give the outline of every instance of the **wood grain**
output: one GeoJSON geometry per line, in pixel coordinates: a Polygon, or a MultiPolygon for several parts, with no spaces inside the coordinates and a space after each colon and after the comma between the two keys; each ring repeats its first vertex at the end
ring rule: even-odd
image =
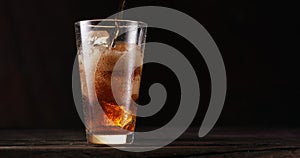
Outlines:
{"type": "MultiPolygon", "coordinates": [[[[86,143],[84,131],[58,130],[0,130],[0,157],[75,157],[86,157],[90,158],[95,157],[192,157],[206,157],[210,158],[237,157],[244,157],[248,158],[257,157],[277,157],[281,158],[292,157],[300,157],[300,143],[299,134],[300,130],[292,129],[288,130],[280,129],[267,130],[237,129],[215,129],[210,134],[203,138],[197,138],[197,129],[189,129],[188,131],[175,141],[164,148],[144,153],[133,153],[121,151],[110,147],[106,145],[91,145],[86,143]]],[[[120,146],[126,148],[146,148],[150,146],[144,144],[135,144],[128,146],[120,146]]]]}

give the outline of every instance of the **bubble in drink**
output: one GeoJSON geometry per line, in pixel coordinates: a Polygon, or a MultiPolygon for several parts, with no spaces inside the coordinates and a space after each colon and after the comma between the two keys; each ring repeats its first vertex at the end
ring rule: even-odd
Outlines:
{"type": "Polygon", "coordinates": [[[121,43],[116,43],[115,47],[111,49],[106,49],[102,54],[99,60],[95,74],[95,87],[98,100],[102,107],[105,113],[108,120],[107,122],[105,116],[104,119],[107,123],[107,125],[112,125],[120,127],[129,130],[133,131],[135,123],[136,117],[131,113],[136,113],[136,108],[133,101],[136,101],[138,97],[138,92],[140,84],[141,68],[142,55],[138,46],[121,43]],[[116,88],[113,95],[112,85],[111,84],[112,82],[117,85],[113,88],[116,88]],[[117,62],[119,62],[117,67],[116,64],[117,62]]]}
{"type": "MultiPolygon", "coordinates": [[[[97,144],[127,144],[133,142],[137,108],[135,103],[138,99],[144,50],[147,25],[142,22],[127,20],[121,20],[122,13],[113,19],[97,20],[88,20],[77,22],[75,24],[78,54],[83,105],[83,113],[87,139],[88,143],[97,144]]],[[[124,8],[125,0],[122,0],[121,8],[124,8]]]]}
{"type": "Polygon", "coordinates": [[[83,42],[81,50],[85,50],[80,52],[78,56],[79,64],[79,69],[81,78],[82,86],[82,93],[87,97],[89,97],[89,100],[93,102],[97,100],[96,97],[94,90],[94,76],[97,64],[102,52],[107,48],[107,41],[109,37],[109,33],[107,31],[97,30],[91,30],[93,31],[89,31],[83,40],[83,42]]]}
{"type": "Polygon", "coordinates": [[[90,44],[94,46],[104,45],[106,48],[108,45],[109,33],[106,31],[101,30],[98,30],[94,31],[90,31],[88,35],[88,39],[87,39],[88,44],[90,44]]]}
{"type": "Polygon", "coordinates": [[[97,32],[92,32],[89,37],[88,42],[88,49],[84,49],[92,52],[83,53],[79,61],[83,60],[84,64],[80,64],[80,73],[81,79],[85,80],[85,84],[82,84],[82,91],[84,99],[85,119],[87,124],[87,128],[91,133],[111,134],[111,131],[115,131],[115,134],[122,134],[120,128],[125,129],[130,131],[134,131],[136,119],[135,113],[137,109],[133,102],[138,100],[143,56],[140,47],[134,44],[128,44],[120,42],[117,42],[113,48],[109,49],[109,46],[101,44],[99,46],[98,42],[103,39],[101,36],[105,36],[106,41],[108,38],[104,32],[97,32]],[[116,88],[114,95],[112,89],[112,82],[116,84],[115,88],[116,88]],[[115,65],[118,61],[118,66],[115,65]],[[102,110],[100,109],[99,104],[102,108],[102,110]]]}

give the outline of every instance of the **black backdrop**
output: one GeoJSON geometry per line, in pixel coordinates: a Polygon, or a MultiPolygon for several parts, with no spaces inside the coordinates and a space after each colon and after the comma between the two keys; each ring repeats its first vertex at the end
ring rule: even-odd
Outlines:
{"type": "MultiPolygon", "coordinates": [[[[186,0],[182,1],[174,0],[128,0],[126,8],[147,5],[155,5],[169,7],[182,11],[196,19],[207,29],[218,45],[224,59],[228,77],[228,89],[226,102],[221,116],[216,126],[221,127],[228,126],[299,127],[299,104],[297,100],[299,93],[299,86],[297,78],[298,68],[297,56],[299,50],[296,46],[299,42],[296,33],[298,19],[294,5],[288,2],[282,3],[277,2],[241,0],[204,0],[198,1],[186,0]]],[[[75,108],[72,97],[71,80],[73,62],[76,54],[74,30],[74,21],[98,18],[104,18],[116,12],[119,2],[115,0],[92,0],[88,1],[78,0],[53,0],[49,1],[33,0],[22,1],[16,0],[0,0],[0,80],[1,89],[0,102],[0,128],[83,128],[75,108]]],[[[160,82],[166,85],[169,93],[166,105],[158,114],[146,119],[138,119],[138,126],[149,125],[159,126],[169,121],[177,110],[179,93],[177,80],[169,70],[159,65],[145,65],[141,90],[141,99],[143,103],[149,101],[147,94],[147,87],[154,82],[160,82]],[[157,76],[156,70],[160,70],[163,74],[157,76]]],[[[148,32],[148,41],[160,41],[176,47],[191,61],[198,74],[201,88],[201,105],[193,125],[199,125],[205,113],[209,99],[210,85],[207,67],[192,45],[174,33],[150,28],[148,32]]]]}

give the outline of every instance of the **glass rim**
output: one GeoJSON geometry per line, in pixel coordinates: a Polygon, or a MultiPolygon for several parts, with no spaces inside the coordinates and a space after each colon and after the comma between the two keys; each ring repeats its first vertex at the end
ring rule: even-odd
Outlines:
{"type": "MultiPolygon", "coordinates": [[[[141,21],[131,20],[115,19],[93,19],[89,20],[83,20],[75,22],[75,26],[80,26],[81,24],[86,25],[92,27],[99,27],[108,28],[112,28],[116,27],[115,24],[109,25],[97,25],[89,24],[89,22],[100,22],[98,23],[105,22],[122,22],[136,24],[137,27],[141,28],[149,26],[147,24],[147,23],[141,21]]],[[[118,26],[121,27],[131,27],[133,26],[129,26],[125,25],[127,26],[118,26]]]]}

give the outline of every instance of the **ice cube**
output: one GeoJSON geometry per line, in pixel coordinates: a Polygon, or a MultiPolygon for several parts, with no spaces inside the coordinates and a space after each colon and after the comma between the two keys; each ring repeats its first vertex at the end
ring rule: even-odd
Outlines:
{"type": "Polygon", "coordinates": [[[104,50],[107,49],[107,41],[109,37],[109,33],[107,31],[99,30],[93,31],[95,30],[88,32],[86,40],[83,42],[82,47],[82,56],[81,56],[84,69],[85,80],[86,84],[86,94],[90,100],[95,101],[97,99],[95,95],[94,88],[94,82],[96,67],[99,59],[104,50]]]}
{"type": "Polygon", "coordinates": [[[112,126],[118,126],[124,129],[131,130],[135,129],[134,128],[135,119],[136,119],[134,115],[132,115],[131,111],[127,110],[126,109],[124,106],[122,106],[110,103],[105,103],[101,105],[105,113],[104,121],[105,125],[112,126]]]}
{"type": "Polygon", "coordinates": [[[134,66],[135,67],[139,67],[142,63],[143,55],[139,46],[132,44],[128,44],[120,42],[115,44],[115,48],[114,46],[111,50],[107,49],[102,53],[98,66],[101,71],[112,71],[115,67],[115,70],[119,71],[123,71],[126,72],[125,68],[126,69],[128,69],[132,70],[134,66]],[[114,65],[118,62],[118,66],[114,65]]]}
{"type": "Polygon", "coordinates": [[[101,30],[94,30],[96,31],[92,30],[94,31],[90,31],[88,35],[88,39],[87,40],[88,44],[90,44],[94,46],[103,45],[108,45],[109,33],[107,31],[101,30]]]}

